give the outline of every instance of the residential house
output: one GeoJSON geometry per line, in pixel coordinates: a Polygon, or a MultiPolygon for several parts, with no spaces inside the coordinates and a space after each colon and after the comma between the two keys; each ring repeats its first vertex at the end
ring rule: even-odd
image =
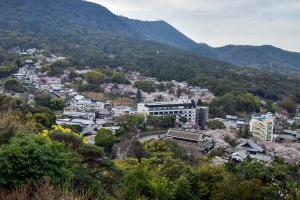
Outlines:
{"type": "Polygon", "coordinates": [[[78,110],[78,106],[74,105],[69,105],[71,106],[68,106],[64,108],[64,112],[77,112],[78,110]]]}

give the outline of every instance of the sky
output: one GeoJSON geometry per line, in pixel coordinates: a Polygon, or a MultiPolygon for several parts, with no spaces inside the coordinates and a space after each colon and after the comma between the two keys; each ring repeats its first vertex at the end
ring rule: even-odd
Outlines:
{"type": "Polygon", "coordinates": [[[214,47],[218,47],[230,44],[237,45],[272,45],[289,51],[300,52],[300,0],[150,0],[87,0],[92,2],[97,3],[105,7],[115,14],[138,20],[147,21],[164,20],[191,39],[199,43],[205,43],[214,47]]]}

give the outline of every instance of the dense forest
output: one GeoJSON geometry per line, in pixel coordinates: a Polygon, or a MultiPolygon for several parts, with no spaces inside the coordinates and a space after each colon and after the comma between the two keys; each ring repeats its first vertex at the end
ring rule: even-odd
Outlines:
{"type": "Polygon", "coordinates": [[[300,95],[298,91],[299,79],[259,70],[240,67],[224,62],[211,59],[154,42],[148,40],[104,7],[88,2],[77,0],[70,1],[64,0],[41,0],[22,1],[18,0],[6,0],[0,4],[0,58],[3,64],[9,64],[9,61],[17,62],[13,54],[7,54],[7,50],[17,46],[21,49],[36,47],[60,55],[65,55],[72,64],[78,69],[82,69],[88,66],[93,69],[110,67],[111,68],[121,67],[126,71],[138,71],[148,76],[156,77],[160,80],[170,80],[187,81],[190,85],[207,87],[220,97],[228,93],[237,96],[249,93],[268,99],[277,100],[292,94],[300,101],[300,95]]]}

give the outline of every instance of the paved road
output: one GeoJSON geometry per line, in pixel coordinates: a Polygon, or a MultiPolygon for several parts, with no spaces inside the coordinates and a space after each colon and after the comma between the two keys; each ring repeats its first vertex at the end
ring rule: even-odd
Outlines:
{"type": "Polygon", "coordinates": [[[153,138],[155,139],[159,139],[159,136],[158,138],[159,135],[152,135],[150,136],[146,136],[138,139],[138,141],[142,142],[147,141],[153,138]]]}

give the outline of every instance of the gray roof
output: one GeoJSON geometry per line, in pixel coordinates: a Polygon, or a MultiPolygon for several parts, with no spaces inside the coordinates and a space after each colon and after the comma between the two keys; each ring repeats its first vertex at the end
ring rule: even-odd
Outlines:
{"type": "Polygon", "coordinates": [[[61,124],[70,125],[81,125],[81,123],[77,122],[68,121],[62,120],[56,120],[56,124],[61,125],[61,124]]]}
{"type": "Polygon", "coordinates": [[[91,125],[95,123],[91,120],[81,119],[73,119],[72,122],[76,122],[87,125],[91,125]]]}
{"type": "Polygon", "coordinates": [[[282,129],[283,127],[277,124],[274,124],[273,128],[276,129],[282,129]]]}
{"type": "Polygon", "coordinates": [[[88,133],[93,133],[91,134],[95,133],[94,134],[96,133],[95,128],[97,128],[97,125],[96,125],[89,127],[85,127],[83,128],[81,133],[79,134],[84,135],[88,133]]]}
{"type": "Polygon", "coordinates": [[[242,158],[243,160],[247,158],[248,154],[246,150],[241,150],[241,151],[233,153],[232,155],[233,157],[238,156],[242,158]]]}
{"type": "Polygon", "coordinates": [[[98,114],[101,115],[110,115],[111,113],[111,111],[107,111],[102,110],[98,111],[98,114]]]}
{"type": "Polygon", "coordinates": [[[258,146],[254,141],[250,139],[251,140],[249,140],[245,143],[241,144],[236,147],[237,149],[241,149],[249,151],[259,152],[263,152],[264,151],[262,147],[258,146]]]}

